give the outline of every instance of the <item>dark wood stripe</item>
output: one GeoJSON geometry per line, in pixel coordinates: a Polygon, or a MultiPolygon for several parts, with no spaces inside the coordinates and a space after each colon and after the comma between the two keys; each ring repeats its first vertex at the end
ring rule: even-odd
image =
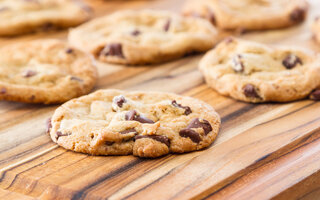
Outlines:
{"type": "MultiPolygon", "coordinates": [[[[63,154],[66,152],[64,152],[62,153],[57,155],[45,161],[31,167],[18,173],[16,173],[14,178],[10,184],[7,188],[5,188],[6,190],[10,188],[14,183],[17,177],[21,174],[35,168],[36,167],[41,165],[45,162],[47,162],[54,159],[59,157],[63,154]]],[[[16,166],[12,168],[9,170],[16,168],[16,166]]]]}
{"type": "MultiPolygon", "coordinates": [[[[48,144],[53,143],[52,141],[48,141],[48,142],[41,144],[40,145],[35,147],[31,149],[29,149],[25,151],[21,152],[10,157],[5,158],[4,160],[0,160],[0,165],[6,162],[9,162],[15,159],[17,159],[29,153],[33,153],[32,152],[37,150],[43,147],[48,144]]],[[[0,151],[0,153],[5,153],[3,152],[8,151],[11,149],[7,149],[7,150],[0,151]]]]}
{"type": "MultiPolygon", "coordinates": [[[[292,149],[292,150],[274,158],[264,163],[265,164],[269,163],[273,161],[282,158],[280,157],[284,157],[289,154],[300,149],[301,148],[308,145],[309,144],[320,139],[320,137],[317,138],[307,143],[304,143],[314,135],[312,134],[318,133],[320,130],[320,128],[311,132],[308,136],[304,138],[298,143],[303,144],[297,147],[292,149]]],[[[246,175],[245,173],[244,175],[240,176],[233,180],[229,183],[217,190],[211,193],[202,199],[206,199],[212,196],[222,190],[226,188],[234,183],[238,180],[242,178],[242,177],[246,175]]],[[[267,154],[268,156],[266,157],[270,157],[276,153],[278,151],[274,151],[274,152],[267,154]]],[[[252,163],[254,164],[258,163],[256,161],[252,163]]],[[[264,160],[266,159],[261,159],[260,162],[264,160]]]]}
{"type": "Polygon", "coordinates": [[[94,182],[93,183],[86,186],[79,191],[74,194],[73,195],[71,199],[74,200],[76,200],[84,198],[84,196],[89,189],[109,179],[122,173],[139,164],[140,163],[145,162],[145,160],[140,158],[136,158],[136,159],[117,169],[99,178],[94,182]]]}
{"type": "MultiPolygon", "coordinates": [[[[11,168],[5,171],[2,172],[4,173],[2,173],[0,178],[0,182],[2,182],[5,175],[7,171],[9,171],[18,167],[25,164],[30,162],[36,159],[41,156],[45,155],[51,152],[52,151],[48,152],[50,151],[46,152],[43,154],[41,154],[29,160],[27,160],[27,161],[14,166],[11,168]]],[[[57,155],[53,157],[54,158],[60,155],[60,154],[57,155]]],[[[67,150],[62,153],[62,154],[66,152],[67,150]]]]}

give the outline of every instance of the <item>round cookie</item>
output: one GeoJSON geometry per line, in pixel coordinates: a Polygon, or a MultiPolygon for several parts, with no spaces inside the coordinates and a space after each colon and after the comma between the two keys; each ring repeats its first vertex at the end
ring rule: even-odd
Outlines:
{"type": "Polygon", "coordinates": [[[291,26],[301,22],[305,19],[308,8],[308,3],[304,0],[188,0],[183,9],[183,13],[186,15],[197,16],[205,18],[209,20],[218,27],[225,30],[240,30],[244,31],[253,30],[260,30],[281,28],[291,26]]]}
{"type": "Polygon", "coordinates": [[[126,155],[131,154],[141,157],[158,157],[170,153],[180,153],[193,151],[202,149],[209,146],[215,139],[218,133],[220,125],[220,117],[211,106],[199,100],[168,93],[154,92],[131,92],[116,90],[100,90],[93,93],[65,103],[56,110],[48,124],[48,132],[54,142],[63,147],[70,150],[95,155],[126,155]]]}
{"type": "Polygon", "coordinates": [[[97,71],[91,56],[81,51],[74,48],[70,48],[67,43],[57,40],[38,40],[36,41],[22,42],[0,48],[0,100],[5,100],[32,103],[43,103],[47,104],[64,102],[71,99],[88,93],[93,87],[97,78],[97,71]]]}
{"type": "Polygon", "coordinates": [[[81,0],[1,0],[0,3],[0,36],[9,36],[27,33],[55,28],[64,28],[68,27],[75,26],[89,19],[91,14],[90,8],[85,5],[81,0]]]}
{"type": "Polygon", "coordinates": [[[190,53],[197,52],[203,52],[213,47],[217,42],[217,32],[213,26],[205,20],[189,17],[183,17],[173,13],[165,11],[148,10],[134,11],[129,10],[117,12],[111,15],[95,19],[85,24],[70,31],[69,36],[69,42],[76,47],[88,51],[101,61],[106,62],[137,65],[138,64],[150,64],[163,62],[178,58],[190,53]]]}
{"type": "Polygon", "coordinates": [[[215,47],[216,48],[207,53],[200,62],[199,67],[206,80],[207,84],[223,95],[230,96],[236,99],[248,102],[284,102],[296,100],[304,98],[310,94],[316,87],[320,85],[320,61],[319,56],[305,50],[293,48],[272,48],[265,45],[233,38],[227,38],[215,47]]]}

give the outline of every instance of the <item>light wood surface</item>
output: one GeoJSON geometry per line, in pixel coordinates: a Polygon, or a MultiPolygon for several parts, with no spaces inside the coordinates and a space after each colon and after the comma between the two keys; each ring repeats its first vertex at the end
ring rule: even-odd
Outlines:
{"type": "MultiPolygon", "coordinates": [[[[320,103],[308,100],[294,102],[286,104],[269,103],[256,105],[239,102],[220,95],[205,85],[203,78],[196,66],[203,55],[196,55],[159,65],[130,67],[98,63],[100,79],[95,89],[108,88],[150,90],[173,92],[198,98],[211,104],[222,117],[222,128],[216,142],[206,150],[185,154],[176,154],[154,159],[142,159],[131,156],[92,156],[68,151],[55,145],[45,133],[45,121],[54,111],[57,106],[30,105],[11,102],[0,102],[0,123],[0,199],[156,199],[299,199],[318,199],[320,194],[320,103]]],[[[320,8],[320,1],[312,0],[308,20],[301,25],[287,29],[246,34],[241,37],[274,45],[282,44],[302,46],[315,50],[320,50],[312,39],[310,24],[320,8]]],[[[95,15],[100,16],[121,9],[130,9],[151,8],[179,11],[185,0],[147,0],[143,1],[97,0],[87,1],[95,8],[95,15]]],[[[66,39],[67,31],[48,33],[41,33],[19,37],[0,39],[1,45],[22,41],[43,38],[55,38],[66,39]]]]}

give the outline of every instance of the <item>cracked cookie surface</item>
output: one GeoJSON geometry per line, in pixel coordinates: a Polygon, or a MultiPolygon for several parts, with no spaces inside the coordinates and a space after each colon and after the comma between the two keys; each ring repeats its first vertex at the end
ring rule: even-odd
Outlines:
{"type": "Polygon", "coordinates": [[[147,10],[135,11],[128,10],[126,11],[120,11],[107,16],[95,19],[81,26],[71,30],[68,37],[71,44],[81,49],[88,51],[101,61],[106,62],[125,64],[148,64],[164,62],[178,58],[190,53],[197,52],[203,52],[213,47],[217,42],[217,32],[213,26],[205,20],[188,17],[183,17],[173,13],[166,11],[147,10]]]}
{"type": "Polygon", "coordinates": [[[277,102],[284,102],[302,99],[309,95],[316,87],[320,85],[320,64],[319,55],[302,49],[290,48],[271,47],[261,44],[242,40],[234,38],[227,38],[215,47],[216,48],[207,53],[200,62],[199,67],[206,80],[207,84],[223,95],[229,96],[242,101],[251,102],[266,102],[270,101],[277,102]]]}
{"type": "Polygon", "coordinates": [[[227,30],[239,30],[243,31],[250,30],[259,30],[281,28],[291,26],[304,20],[308,9],[308,3],[304,0],[238,0],[189,0],[185,5],[183,11],[184,14],[194,16],[206,18],[218,27],[227,30]]]}
{"type": "Polygon", "coordinates": [[[22,42],[2,47],[0,50],[0,100],[6,100],[30,103],[60,103],[82,95],[87,93],[91,90],[95,83],[97,78],[97,72],[92,57],[81,51],[74,48],[70,48],[67,43],[57,40],[46,40],[39,40],[26,42],[22,42]]]}
{"type": "Polygon", "coordinates": [[[193,151],[202,149],[209,146],[215,139],[218,133],[220,125],[220,117],[211,106],[199,100],[168,93],[154,92],[131,92],[116,90],[101,90],[85,96],[71,100],[58,108],[53,115],[50,121],[48,130],[52,140],[62,147],[73,151],[97,155],[126,155],[131,154],[141,157],[158,157],[170,153],[180,153],[193,151]]]}
{"type": "Polygon", "coordinates": [[[54,28],[66,28],[71,26],[75,26],[82,23],[90,18],[91,12],[89,8],[80,0],[0,0],[0,18],[1,22],[0,27],[0,36],[9,36],[38,31],[43,31],[54,28]]]}

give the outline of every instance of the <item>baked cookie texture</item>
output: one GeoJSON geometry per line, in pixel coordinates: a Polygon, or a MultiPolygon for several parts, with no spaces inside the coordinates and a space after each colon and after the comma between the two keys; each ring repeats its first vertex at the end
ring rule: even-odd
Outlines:
{"type": "Polygon", "coordinates": [[[16,101],[30,103],[43,103],[47,104],[64,102],[72,98],[87,94],[93,87],[97,78],[97,71],[91,56],[81,51],[74,48],[70,48],[67,43],[57,40],[51,40],[41,40],[22,42],[6,46],[0,49],[0,100],[16,101]]]}
{"type": "Polygon", "coordinates": [[[91,15],[91,11],[89,7],[80,0],[0,0],[0,36],[10,36],[44,30],[56,28],[65,28],[78,25],[89,19],[91,15]]]}
{"type": "Polygon", "coordinates": [[[200,62],[199,67],[208,85],[223,95],[229,96],[235,99],[253,103],[262,102],[287,102],[305,98],[318,86],[320,86],[320,62],[319,55],[307,51],[303,49],[271,47],[258,43],[246,41],[234,38],[227,38],[215,47],[216,48],[207,53],[200,62]]]}
{"type": "Polygon", "coordinates": [[[136,65],[139,64],[150,64],[163,62],[178,58],[190,53],[197,52],[203,52],[213,47],[218,41],[216,29],[209,23],[205,20],[189,17],[184,17],[167,11],[145,10],[137,11],[128,10],[117,12],[107,16],[95,19],[81,26],[71,30],[68,37],[71,44],[76,47],[87,51],[93,54],[99,60],[105,62],[136,65]]]}
{"type": "Polygon", "coordinates": [[[319,43],[320,43],[320,17],[316,17],[312,25],[312,32],[316,41],[319,43]]]}
{"type": "Polygon", "coordinates": [[[240,30],[244,31],[255,30],[274,29],[288,27],[301,22],[305,19],[308,9],[308,4],[306,0],[188,0],[183,9],[183,14],[189,16],[194,16],[206,18],[219,28],[226,30],[240,30]]]}
{"type": "Polygon", "coordinates": [[[140,91],[129,92],[107,89],[109,90],[100,90],[91,94],[75,99],[68,101],[56,110],[48,124],[48,131],[52,140],[61,146],[72,151],[86,153],[94,155],[126,155],[131,154],[141,157],[158,157],[170,153],[180,153],[193,151],[202,149],[209,146],[215,139],[218,133],[220,125],[220,117],[211,106],[199,100],[168,93],[154,92],[138,92],[140,91]]]}

